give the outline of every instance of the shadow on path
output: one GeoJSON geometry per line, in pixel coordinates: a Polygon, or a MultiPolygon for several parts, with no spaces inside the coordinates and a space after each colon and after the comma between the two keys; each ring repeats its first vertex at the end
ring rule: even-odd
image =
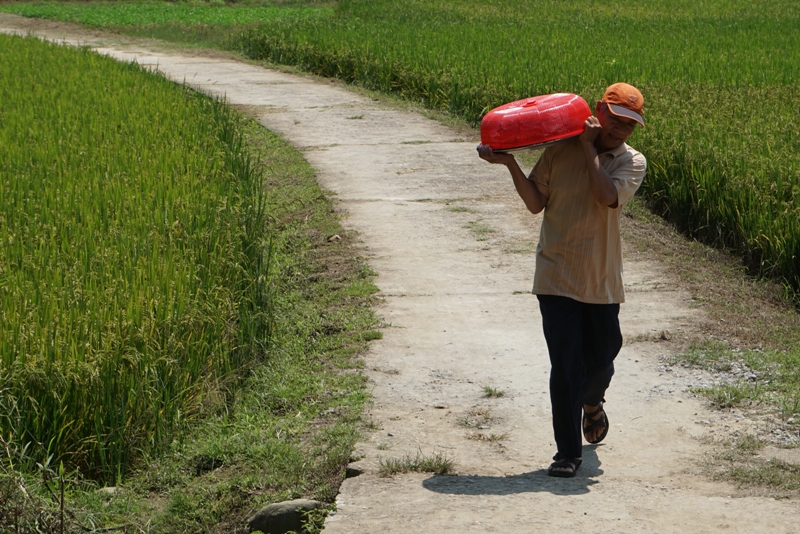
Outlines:
{"type": "Polygon", "coordinates": [[[579,495],[588,493],[591,486],[599,482],[591,478],[602,475],[603,471],[600,467],[601,463],[593,447],[585,447],[582,465],[579,469],[575,478],[560,478],[547,476],[547,469],[507,476],[466,475],[456,476],[434,476],[423,481],[423,487],[436,493],[456,495],[507,495],[525,493],[547,492],[557,495],[579,495]]]}

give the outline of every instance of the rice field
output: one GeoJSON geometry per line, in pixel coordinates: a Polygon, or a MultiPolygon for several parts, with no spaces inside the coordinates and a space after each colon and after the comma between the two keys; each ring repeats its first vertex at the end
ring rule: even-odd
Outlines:
{"type": "Polygon", "coordinates": [[[241,370],[264,353],[270,334],[269,239],[264,235],[265,197],[259,174],[243,150],[235,116],[222,104],[146,72],[134,64],[122,64],[97,54],[27,39],[0,35],[0,364],[0,433],[4,442],[25,445],[31,458],[51,457],[96,479],[114,482],[139,453],[161,447],[183,423],[192,419],[206,396],[229,392],[241,370]]]}
{"type": "MultiPolygon", "coordinates": [[[[263,269],[264,243],[252,236],[242,239],[242,220],[261,216],[246,203],[253,180],[228,183],[218,177],[249,173],[224,112],[205,99],[183,95],[181,102],[141,110],[127,77],[138,69],[83,56],[90,68],[109,69],[81,86],[75,74],[32,72],[39,56],[20,56],[4,40],[0,55],[3,104],[41,98],[0,117],[0,163],[4,178],[2,196],[0,295],[2,299],[3,433],[41,433],[40,445],[111,476],[128,459],[124,451],[160,442],[201,400],[208,377],[233,373],[241,361],[222,361],[225,343],[235,357],[258,349],[241,324],[263,333],[270,321],[239,304],[268,299],[247,268],[263,269]],[[176,140],[150,122],[190,121],[179,111],[189,105],[214,120],[187,123],[176,140]],[[95,395],[85,384],[126,382],[136,393],[95,395]],[[48,410],[41,420],[27,419],[39,394],[48,410]],[[96,113],[89,119],[66,114],[74,102],[96,113]],[[182,181],[191,175],[208,177],[200,191],[182,181]],[[179,158],[161,146],[179,146],[194,155],[179,158]],[[76,401],[75,413],[59,408],[64,398],[76,401]],[[135,250],[135,263],[123,264],[123,250],[135,250]],[[212,214],[191,210],[203,204],[217,207],[212,214]],[[121,230],[124,217],[136,230],[121,230]],[[107,104],[107,95],[126,95],[107,104]],[[12,185],[5,176],[24,176],[12,185]],[[178,372],[187,361],[192,370],[178,372]],[[112,117],[111,126],[97,117],[112,117]]],[[[497,105],[531,95],[568,91],[595,102],[607,84],[623,79],[640,87],[645,95],[647,128],[638,130],[629,142],[647,155],[650,166],[642,191],[651,206],[690,236],[739,253],[753,273],[782,282],[791,292],[800,289],[800,124],[796,111],[800,106],[800,12],[793,1],[689,0],[565,1],[540,0],[511,4],[497,0],[362,0],[275,2],[266,0],[239,6],[162,2],[46,2],[1,4],[0,10],[156,35],[163,28],[208,28],[226,37],[218,40],[250,57],[283,63],[405,97],[478,123],[485,112],[497,105]]]]}
{"type": "Polygon", "coordinates": [[[594,103],[608,84],[622,80],[638,85],[645,95],[648,128],[636,132],[630,143],[645,153],[651,166],[642,191],[653,209],[692,237],[739,254],[752,273],[782,282],[790,294],[800,290],[800,138],[796,110],[800,108],[800,11],[793,0],[758,1],[740,0],[632,0],[628,1],[550,0],[510,3],[499,0],[404,0],[340,0],[331,8],[312,2],[298,1],[287,7],[265,0],[256,7],[205,7],[202,15],[194,5],[146,3],[84,4],[10,4],[2,9],[98,25],[112,24],[111,19],[154,36],[169,36],[158,28],[192,28],[212,14],[220,20],[249,13],[248,23],[209,23],[225,30],[224,44],[253,58],[296,65],[313,72],[402,96],[467,119],[476,126],[485,112],[499,104],[538,94],[573,92],[594,103]],[[138,10],[160,11],[159,18],[127,18],[138,10]]]}
{"type": "Polygon", "coordinates": [[[780,281],[796,292],[800,287],[800,122],[795,111],[799,109],[800,11],[791,0],[768,1],[714,0],[702,3],[682,0],[585,1],[507,3],[499,0],[443,1],[340,0],[332,15],[308,19],[285,17],[265,22],[260,28],[242,31],[237,43],[246,56],[299,65],[314,72],[400,95],[460,116],[477,125],[484,112],[502,103],[538,94],[574,92],[595,103],[606,85],[623,79],[643,89],[648,127],[636,133],[630,143],[648,156],[650,168],[642,190],[653,208],[690,236],[739,253],[753,273],[780,281]]]}
{"type": "Polygon", "coordinates": [[[282,1],[279,6],[267,5],[235,5],[213,4],[198,2],[169,2],[153,0],[141,2],[124,2],[116,1],[94,2],[88,5],[84,2],[42,2],[20,3],[4,6],[3,10],[30,17],[42,18],[67,22],[77,22],[101,28],[111,28],[125,26],[145,27],[163,25],[179,25],[229,27],[244,25],[257,24],[266,20],[290,14],[300,16],[309,15],[323,10],[330,11],[330,8],[311,7],[305,6],[316,2],[293,2],[289,0],[282,1]]]}

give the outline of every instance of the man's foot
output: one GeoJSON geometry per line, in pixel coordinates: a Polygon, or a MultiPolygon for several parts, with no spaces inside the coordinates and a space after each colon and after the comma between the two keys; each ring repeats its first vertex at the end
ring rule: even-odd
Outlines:
{"type": "Polygon", "coordinates": [[[609,426],[608,418],[603,408],[603,402],[596,406],[584,405],[583,428],[584,436],[588,443],[593,444],[600,443],[606,436],[608,432],[609,426]]]}
{"type": "Polygon", "coordinates": [[[576,473],[582,462],[582,458],[566,458],[558,454],[552,459],[556,460],[548,467],[548,475],[552,477],[561,477],[570,478],[575,477],[576,473]]]}

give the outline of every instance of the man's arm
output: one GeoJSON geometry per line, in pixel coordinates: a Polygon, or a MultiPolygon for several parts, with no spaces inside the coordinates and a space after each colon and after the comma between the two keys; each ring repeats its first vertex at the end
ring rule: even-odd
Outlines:
{"type": "Polygon", "coordinates": [[[530,212],[534,214],[540,213],[547,205],[548,197],[542,194],[535,185],[532,180],[529,180],[522,171],[513,155],[504,153],[494,153],[490,146],[480,145],[478,149],[479,156],[483,159],[491,163],[502,164],[506,166],[510,172],[513,179],[516,190],[530,212]]]}
{"type": "Polygon", "coordinates": [[[592,187],[592,191],[595,198],[599,203],[612,209],[618,207],[618,197],[617,190],[611,177],[601,166],[598,154],[595,145],[595,141],[601,130],[599,120],[593,116],[587,119],[585,123],[585,131],[581,134],[580,139],[587,164],[592,187]]]}

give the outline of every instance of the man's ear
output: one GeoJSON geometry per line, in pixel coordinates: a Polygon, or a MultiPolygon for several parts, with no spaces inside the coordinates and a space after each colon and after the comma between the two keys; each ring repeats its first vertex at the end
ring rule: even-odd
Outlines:
{"type": "Polygon", "coordinates": [[[604,105],[602,101],[597,101],[595,108],[595,116],[597,116],[603,108],[604,105]]]}

